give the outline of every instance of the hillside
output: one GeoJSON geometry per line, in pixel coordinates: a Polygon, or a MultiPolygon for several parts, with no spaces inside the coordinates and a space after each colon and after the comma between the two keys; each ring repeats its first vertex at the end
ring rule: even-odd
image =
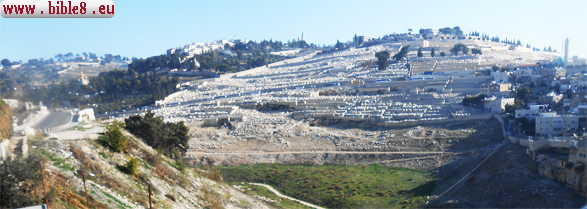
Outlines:
{"type": "Polygon", "coordinates": [[[7,193],[3,191],[2,206],[13,207],[21,207],[44,203],[43,192],[41,187],[40,170],[44,171],[45,183],[51,208],[86,208],[84,188],[81,172],[85,170],[87,192],[92,208],[149,208],[148,184],[151,184],[153,208],[264,208],[269,208],[261,202],[243,194],[222,182],[220,175],[215,175],[214,170],[210,171],[198,169],[185,168],[183,172],[175,168],[174,161],[162,155],[158,155],[156,151],[131,135],[124,132],[131,140],[128,152],[124,153],[117,153],[102,145],[99,139],[95,140],[58,141],[48,140],[28,140],[32,148],[27,159],[19,159],[0,170],[0,174],[4,177],[15,177],[2,183],[16,184],[20,181],[27,180],[23,185],[15,189],[14,193],[7,193]],[[138,174],[134,176],[127,174],[126,165],[131,157],[139,158],[138,174]],[[17,198],[20,192],[24,192],[26,199],[17,198]],[[11,175],[7,174],[6,170],[10,170],[11,175]],[[28,169],[18,169],[24,166],[28,169]],[[45,168],[41,169],[42,164],[45,168]]]}
{"type": "MultiPolygon", "coordinates": [[[[578,208],[586,204],[585,197],[581,197],[574,189],[567,187],[561,183],[543,176],[538,172],[539,162],[533,161],[526,153],[526,148],[507,143],[492,156],[474,172],[428,207],[433,208],[503,208],[507,207],[514,208],[578,208]]],[[[460,159],[444,166],[440,167],[437,176],[440,180],[432,193],[437,195],[445,191],[452,186],[474,167],[482,161],[484,157],[467,159],[460,159]],[[453,169],[458,166],[462,169],[453,169]]]]}
{"type": "Polygon", "coordinates": [[[12,113],[11,109],[7,103],[5,103],[1,98],[0,101],[0,140],[5,139],[6,139],[11,135],[12,131],[12,113]]]}

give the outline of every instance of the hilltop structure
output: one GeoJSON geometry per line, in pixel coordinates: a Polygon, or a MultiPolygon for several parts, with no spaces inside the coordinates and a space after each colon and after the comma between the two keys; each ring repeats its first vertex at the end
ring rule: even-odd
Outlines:
{"type": "Polygon", "coordinates": [[[89,81],[86,75],[85,76],[83,72],[82,71],[78,80],[81,85],[89,85],[89,81]]]}

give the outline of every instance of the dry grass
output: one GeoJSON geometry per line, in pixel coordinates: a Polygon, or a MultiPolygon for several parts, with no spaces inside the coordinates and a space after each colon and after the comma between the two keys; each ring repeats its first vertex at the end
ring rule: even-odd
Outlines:
{"type": "Polygon", "coordinates": [[[100,164],[92,159],[78,147],[76,146],[71,146],[70,149],[73,154],[74,157],[80,161],[81,169],[82,170],[86,172],[97,173],[101,173],[103,170],[100,164]]]}
{"type": "Polygon", "coordinates": [[[219,168],[208,165],[204,166],[203,165],[200,169],[196,168],[195,171],[196,173],[214,181],[219,182],[223,182],[221,171],[219,168]]]}
{"type": "Polygon", "coordinates": [[[103,174],[103,170],[104,170],[98,162],[92,159],[78,147],[73,144],[70,149],[72,152],[74,157],[79,160],[81,165],[82,165],[81,169],[88,173],[94,173],[96,179],[99,183],[104,185],[120,194],[126,195],[131,201],[136,202],[146,207],[149,205],[145,200],[145,195],[133,188],[127,184],[122,183],[119,179],[115,178],[108,174],[103,174]]]}
{"type": "Polygon", "coordinates": [[[204,184],[199,190],[203,193],[198,198],[204,201],[204,208],[219,209],[223,208],[222,203],[222,202],[225,197],[224,197],[219,193],[210,188],[210,185],[206,184],[204,184]]]}
{"type": "Polygon", "coordinates": [[[45,138],[45,134],[43,134],[43,133],[39,131],[40,132],[36,132],[34,135],[35,138],[45,138]]]}

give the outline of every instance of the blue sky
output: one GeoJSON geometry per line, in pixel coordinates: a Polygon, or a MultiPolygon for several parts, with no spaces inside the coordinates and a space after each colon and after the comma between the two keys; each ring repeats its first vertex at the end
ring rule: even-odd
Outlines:
{"type": "Polygon", "coordinates": [[[520,39],[524,45],[528,44],[541,49],[550,45],[554,49],[561,50],[561,42],[568,36],[570,40],[570,54],[587,58],[586,21],[587,0],[564,1],[566,0],[549,1],[531,0],[486,1],[474,0],[462,1],[434,0],[388,1],[378,0],[344,1],[324,0],[316,1],[294,0],[273,0],[269,1],[253,0],[225,1],[221,0],[203,1],[159,0],[114,0],[116,7],[116,14],[114,18],[96,19],[85,18],[75,19],[12,19],[0,18],[0,58],[25,61],[32,58],[50,58],[57,54],[71,52],[75,53],[92,52],[101,55],[108,53],[131,57],[147,57],[165,53],[166,49],[191,43],[212,41],[220,39],[247,38],[257,41],[268,39],[287,41],[297,37],[303,32],[308,42],[319,44],[335,44],[336,40],[350,41],[354,34],[374,36],[378,37],[395,32],[401,33],[410,28],[416,31],[421,28],[438,28],[459,26],[466,33],[474,30],[504,39],[520,39]]]}

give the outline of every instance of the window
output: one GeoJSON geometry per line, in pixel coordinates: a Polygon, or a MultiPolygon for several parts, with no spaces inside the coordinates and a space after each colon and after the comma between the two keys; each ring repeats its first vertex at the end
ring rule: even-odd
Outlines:
{"type": "Polygon", "coordinates": [[[553,131],[561,131],[563,129],[561,128],[553,128],[553,131]]]}

